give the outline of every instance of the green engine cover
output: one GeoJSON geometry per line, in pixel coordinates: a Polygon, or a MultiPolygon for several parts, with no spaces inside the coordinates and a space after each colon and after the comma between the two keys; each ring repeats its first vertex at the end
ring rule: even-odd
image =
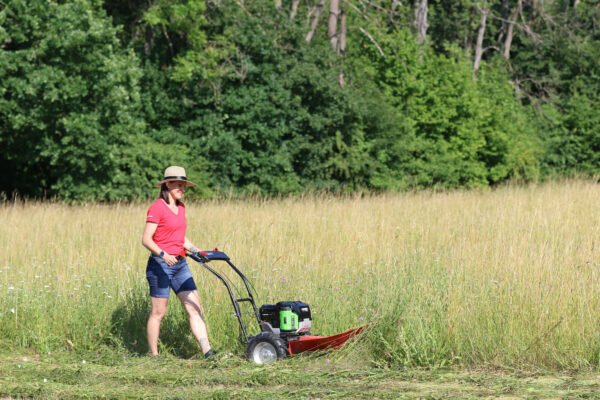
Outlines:
{"type": "Polygon", "coordinates": [[[283,331],[288,331],[297,330],[299,327],[299,322],[298,315],[294,313],[290,307],[283,307],[280,311],[280,329],[283,331]]]}

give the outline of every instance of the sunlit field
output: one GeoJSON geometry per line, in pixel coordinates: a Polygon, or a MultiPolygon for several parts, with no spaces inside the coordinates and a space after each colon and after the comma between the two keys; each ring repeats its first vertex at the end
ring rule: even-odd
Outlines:
{"type": "MultiPolygon", "coordinates": [[[[187,203],[188,236],[202,249],[220,248],[253,282],[259,304],[299,299],[310,304],[313,315],[313,334],[329,335],[367,324],[366,333],[345,352],[347,357],[382,366],[442,366],[447,365],[597,369],[600,355],[600,266],[599,261],[600,187],[591,181],[574,181],[521,188],[509,187],[480,192],[418,193],[339,197],[311,195],[303,198],[247,201],[225,200],[187,203]]],[[[27,348],[42,353],[64,350],[94,354],[99,357],[110,351],[128,357],[146,354],[145,324],[149,307],[145,269],[148,252],[140,243],[148,203],[67,206],[62,204],[26,202],[0,204],[0,346],[11,349],[27,348]]],[[[189,260],[199,291],[214,348],[239,355],[244,351],[230,301],[222,284],[194,261],[189,260]]],[[[169,311],[161,332],[161,350],[186,359],[200,353],[191,336],[184,313],[172,293],[169,311]]],[[[248,322],[255,332],[256,323],[248,322]]]]}

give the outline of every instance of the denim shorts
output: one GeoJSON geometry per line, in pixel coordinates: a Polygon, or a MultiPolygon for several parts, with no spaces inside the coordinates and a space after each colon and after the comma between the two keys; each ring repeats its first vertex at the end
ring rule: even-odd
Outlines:
{"type": "Polygon", "coordinates": [[[151,255],[149,258],[146,271],[146,274],[150,289],[150,296],[160,298],[168,298],[170,294],[171,287],[176,294],[185,291],[197,290],[193,277],[190,271],[185,258],[173,266],[169,266],[160,256],[151,255]]]}

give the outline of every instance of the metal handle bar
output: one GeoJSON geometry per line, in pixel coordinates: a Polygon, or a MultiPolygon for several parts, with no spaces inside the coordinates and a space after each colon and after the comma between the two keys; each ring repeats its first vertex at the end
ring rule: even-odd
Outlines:
{"type": "Polygon", "coordinates": [[[227,257],[225,253],[219,252],[201,252],[197,253],[187,253],[188,256],[196,261],[220,280],[225,286],[228,292],[244,337],[247,343],[248,337],[241,315],[243,314],[240,309],[239,302],[242,301],[247,301],[251,303],[258,324],[260,324],[260,317],[251,291],[249,282],[242,272],[230,262],[229,257],[227,257]],[[248,293],[248,298],[236,298],[227,280],[220,274],[206,264],[212,260],[221,260],[226,262],[237,274],[242,280],[248,293]]]}

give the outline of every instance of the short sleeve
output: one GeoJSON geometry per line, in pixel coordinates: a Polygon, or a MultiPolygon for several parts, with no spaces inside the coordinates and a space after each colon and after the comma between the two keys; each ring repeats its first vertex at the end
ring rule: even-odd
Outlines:
{"type": "Polygon", "coordinates": [[[156,223],[158,224],[160,220],[161,214],[160,207],[159,209],[159,204],[156,202],[150,206],[148,210],[147,215],[146,222],[156,223]]]}

